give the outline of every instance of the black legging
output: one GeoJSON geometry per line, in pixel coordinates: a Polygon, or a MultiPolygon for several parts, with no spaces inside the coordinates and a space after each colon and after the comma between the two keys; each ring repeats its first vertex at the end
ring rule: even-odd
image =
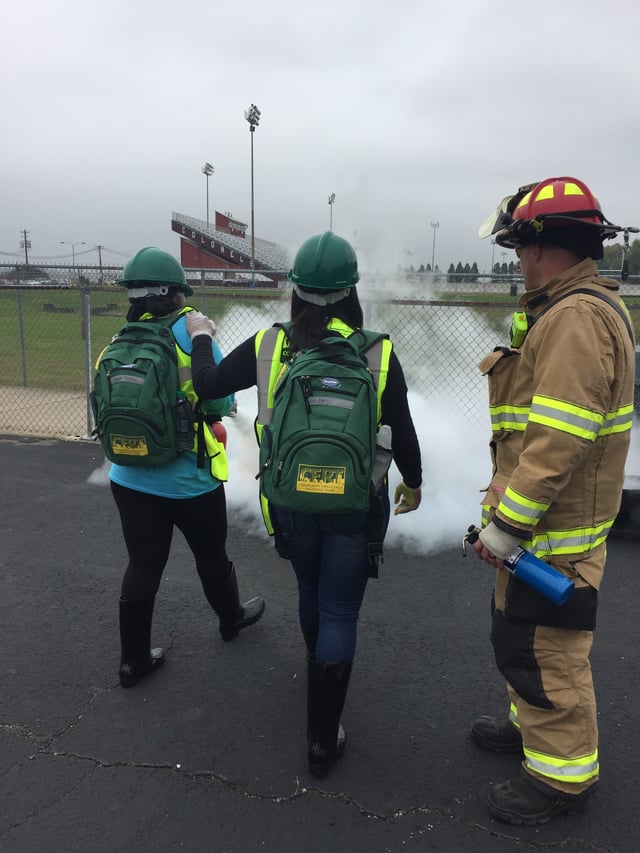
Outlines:
{"type": "Polygon", "coordinates": [[[120,515],[124,539],[130,558],[122,581],[121,594],[123,598],[132,601],[146,600],[155,598],[169,555],[174,525],[182,532],[195,558],[197,571],[203,585],[212,584],[229,574],[229,561],[226,551],[227,522],[225,492],[222,484],[212,491],[197,497],[182,499],[166,498],[132,490],[111,482],[111,490],[120,515]]]}

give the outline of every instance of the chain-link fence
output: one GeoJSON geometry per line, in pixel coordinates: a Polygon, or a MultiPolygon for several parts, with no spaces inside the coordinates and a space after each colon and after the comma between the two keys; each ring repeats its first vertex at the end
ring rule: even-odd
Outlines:
{"type": "MultiPolygon", "coordinates": [[[[114,284],[105,286],[104,280],[117,280],[120,268],[56,268],[46,279],[30,280],[13,269],[0,266],[0,363],[3,367],[0,382],[0,434],[87,438],[94,429],[88,399],[96,356],[123,324],[128,306],[126,291],[114,284]]],[[[364,275],[358,288],[365,315],[365,327],[389,333],[401,361],[410,391],[445,405],[475,422],[486,417],[486,382],[477,369],[478,361],[497,344],[507,343],[511,313],[517,308],[517,294],[522,291],[522,281],[516,276],[462,276],[399,273],[391,277],[364,275]]],[[[196,291],[188,302],[217,320],[219,345],[226,353],[257,330],[289,317],[289,284],[272,287],[226,286],[212,278],[212,271],[188,270],[187,274],[196,291]]],[[[640,307],[637,284],[627,283],[621,287],[631,310],[640,307]]],[[[633,321],[640,320],[639,313],[632,311],[633,321]]]]}

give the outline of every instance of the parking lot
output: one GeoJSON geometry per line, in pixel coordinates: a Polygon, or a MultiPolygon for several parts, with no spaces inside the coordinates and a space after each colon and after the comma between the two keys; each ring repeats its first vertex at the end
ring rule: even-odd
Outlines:
{"type": "Polygon", "coordinates": [[[237,566],[242,595],[262,594],[268,603],[264,620],[231,644],[221,643],[183,539],[177,535],[156,605],[153,640],[167,648],[166,667],[131,691],[119,688],[117,602],[125,557],[117,516],[108,488],[89,481],[102,461],[98,447],[91,443],[0,437],[0,464],[3,471],[1,561],[3,582],[0,717],[0,849],[5,853],[172,851],[228,853],[323,851],[456,851],[471,853],[535,850],[628,853],[637,849],[636,815],[640,765],[636,744],[639,698],[636,601],[640,600],[637,541],[624,537],[612,539],[592,660],[599,703],[602,777],[589,812],[535,828],[516,828],[493,821],[486,811],[486,787],[517,772],[518,756],[487,754],[473,745],[467,731],[477,713],[501,713],[505,708],[503,685],[495,669],[488,638],[491,577],[478,560],[461,559],[459,542],[425,555],[396,546],[388,548],[379,579],[370,583],[361,617],[358,652],[344,718],[351,744],[343,760],[322,783],[306,774],[304,727],[305,659],[296,619],[296,593],[289,564],[277,557],[269,540],[231,518],[229,550],[237,566]]]}

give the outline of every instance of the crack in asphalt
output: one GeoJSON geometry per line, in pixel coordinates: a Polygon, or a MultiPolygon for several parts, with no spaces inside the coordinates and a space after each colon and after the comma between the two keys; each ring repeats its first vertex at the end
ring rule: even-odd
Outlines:
{"type": "MultiPolygon", "coordinates": [[[[448,819],[497,839],[517,843],[522,847],[537,850],[592,851],[596,853],[615,853],[614,849],[591,840],[573,837],[555,841],[538,841],[478,823],[459,816],[447,809],[425,805],[406,808],[397,808],[387,813],[371,810],[346,792],[328,791],[322,788],[302,783],[298,777],[294,777],[294,789],[290,794],[281,795],[260,793],[249,789],[224,774],[211,771],[190,771],[177,764],[158,764],[149,762],[105,761],[94,756],[75,752],[55,750],[52,745],[57,738],[62,736],[74,726],[87,712],[100,694],[108,691],[104,689],[95,689],[73,722],[67,724],[54,734],[46,735],[39,734],[20,723],[0,723],[0,731],[31,742],[40,741],[41,745],[27,759],[32,760],[37,756],[47,756],[91,763],[91,768],[57,796],[32,813],[11,824],[7,831],[12,831],[27,823],[40,812],[50,808],[73,792],[88,778],[100,769],[130,768],[171,773],[193,782],[218,782],[230,790],[246,798],[270,802],[279,805],[292,803],[304,797],[313,796],[341,802],[354,809],[366,819],[398,825],[402,819],[429,816],[448,819]]],[[[5,773],[20,767],[25,762],[20,762],[5,773]]],[[[427,824],[424,829],[429,832],[435,826],[427,824]]],[[[0,832],[1,839],[7,832],[0,832]]]]}

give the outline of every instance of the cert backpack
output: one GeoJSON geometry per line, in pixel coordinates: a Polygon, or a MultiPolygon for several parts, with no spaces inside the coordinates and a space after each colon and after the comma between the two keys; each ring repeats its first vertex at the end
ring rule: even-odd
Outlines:
{"type": "Polygon", "coordinates": [[[182,450],[191,448],[193,441],[193,426],[191,408],[181,393],[174,337],[171,327],[178,318],[174,317],[127,323],[115,336],[104,352],[98,366],[90,399],[95,423],[94,434],[100,441],[108,460],[121,465],[130,466],[163,465],[175,459],[182,450]]]}
{"type": "Polygon", "coordinates": [[[283,367],[275,387],[271,421],[263,427],[260,444],[260,468],[261,492],[274,506],[288,510],[311,513],[336,513],[365,511],[370,508],[372,495],[371,478],[376,451],[377,401],[374,377],[368,368],[365,352],[385,335],[358,330],[347,338],[337,335],[324,339],[317,347],[296,352],[283,367]]]}

